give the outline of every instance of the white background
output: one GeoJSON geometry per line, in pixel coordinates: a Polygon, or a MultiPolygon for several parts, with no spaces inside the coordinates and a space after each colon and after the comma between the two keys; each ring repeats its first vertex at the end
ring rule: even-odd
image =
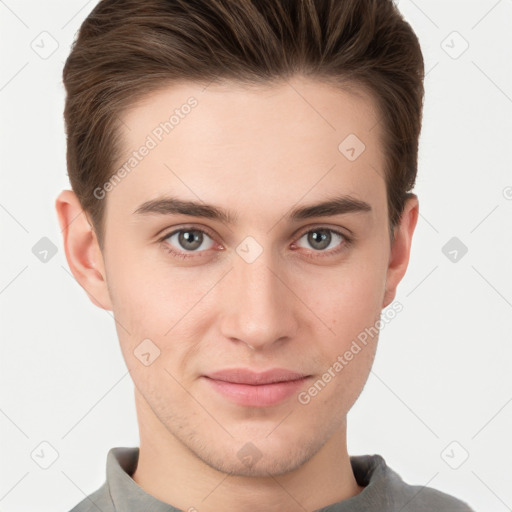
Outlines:
{"type": "MultiPolygon", "coordinates": [[[[365,389],[349,417],[349,453],[354,454],[378,453],[409,483],[434,487],[467,501],[476,511],[512,511],[512,380],[510,366],[512,359],[512,155],[512,0],[402,0],[397,4],[421,40],[428,74],[417,186],[421,213],[413,244],[410,266],[396,296],[405,308],[382,332],[376,362],[365,389]],[[469,249],[455,264],[443,254],[442,247],[454,236],[469,249]],[[470,46],[459,58],[453,58],[463,47],[463,37],[470,46]]],[[[41,1],[1,0],[0,5],[0,104],[1,183],[0,190],[1,256],[0,279],[1,334],[0,443],[0,511],[65,512],[104,483],[106,451],[113,446],[138,446],[138,435],[131,382],[120,351],[111,314],[94,306],[68,270],[54,206],[59,190],[70,187],[66,177],[61,71],[75,33],[96,2],[79,0],[41,1]],[[58,459],[47,469],[42,469],[30,455],[45,440],[58,451],[58,459]],[[31,251],[40,238],[47,237],[57,246],[57,254],[44,264],[31,251]],[[32,47],[43,46],[59,45],[53,54],[43,59],[32,47]]]]}

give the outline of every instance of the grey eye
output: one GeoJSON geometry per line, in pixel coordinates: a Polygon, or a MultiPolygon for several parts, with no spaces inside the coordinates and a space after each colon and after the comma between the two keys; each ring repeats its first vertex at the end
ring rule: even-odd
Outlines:
{"type": "Polygon", "coordinates": [[[174,232],[165,239],[167,241],[175,248],[179,250],[194,251],[201,247],[204,242],[209,240],[210,244],[203,248],[203,250],[209,249],[213,244],[213,240],[203,231],[196,229],[182,229],[174,232]]]}
{"type": "Polygon", "coordinates": [[[337,242],[343,241],[344,237],[341,235],[330,229],[324,228],[318,228],[305,233],[300,239],[306,238],[308,245],[315,250],[321,251],[335,247],[337,242]],[[335,242],[333,246],[331,246],[331,242],[335,242]]]}

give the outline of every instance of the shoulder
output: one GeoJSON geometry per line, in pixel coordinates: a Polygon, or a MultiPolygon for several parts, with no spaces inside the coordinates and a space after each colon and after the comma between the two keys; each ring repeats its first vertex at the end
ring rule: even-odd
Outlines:
{"type": "Polygon", "coordinates": [[[381,455],[351,456],[351,462],[358,484],[366,486],[361,495],[367,492],[370,501],[381,500],[387,504],[390,510],[399,510],[403,512],[474,512],[466,502],[431,487],[408,484],[393,470],[387,464],[381,455]]]}
{"type": "Polygon", "coordinates": [[[432,488],[423,486],[409,485],[404,483],[403,494],[397,499],[397,505],[400,505],[402,512],[474,512],[467,503],[450,495],[432,488]]]}
{"type": "Polygon", "coordinates": [[[113,506],[106,481],[101,487],[91,494],[87,496],[70,510],[70,512],[116,512],[113,506]]]}

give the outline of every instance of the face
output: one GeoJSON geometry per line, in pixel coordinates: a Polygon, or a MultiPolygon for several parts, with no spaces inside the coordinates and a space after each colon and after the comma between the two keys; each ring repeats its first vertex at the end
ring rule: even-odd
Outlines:
{"type": "Polygon", "coordinates": [[[202,86],[189,83],[175,85],[149,95],[122,116],[123,156],[116,170],[126,164],[117,181],[102,188],[106,205],[105,242],[100,271],[104,275],[108,298],[100,306],[113,310],[122,351],[137,391],[139,419],[158,426],[159,432],[176,438],[200,460],[221,471],[244,475],[280,474],[299,467],[320,451],[344,427],[346,416],[365,384],[374,356],[378,336],[354,344],[366,329],[377,326],[381,310],[393,300],[396,286],[405,271],[414,221],[398,240],[395,256],[390,245],[386,191],[377,111],[370,97],[349,93],[315,81],[296,78],[288,84],[245,88],[233,84],[202,86]],[[328,202],[331,206],[314,209],[309,207],[328,202]]]}

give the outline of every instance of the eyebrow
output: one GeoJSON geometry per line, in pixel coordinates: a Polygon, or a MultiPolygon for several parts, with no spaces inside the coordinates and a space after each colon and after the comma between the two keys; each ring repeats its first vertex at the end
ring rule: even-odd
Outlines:
{"type": "MultiPolygon", "coordinates": [[[[216,220],[232,225],[236,222],[238,215],[233,212],[214,205],[185,200],[170,196],[166,196],[144,202],[132,213],[138,215],[156,214],[165,215],[170,215],[179,214],[216,220]]],[[[291,222],[323,216],[332,216],[350,213],[369,212],[373,209],[369,203],[347,195],[343,195],[334,197],[322,202],[293,208],[284,218],[291,222]]]]}

